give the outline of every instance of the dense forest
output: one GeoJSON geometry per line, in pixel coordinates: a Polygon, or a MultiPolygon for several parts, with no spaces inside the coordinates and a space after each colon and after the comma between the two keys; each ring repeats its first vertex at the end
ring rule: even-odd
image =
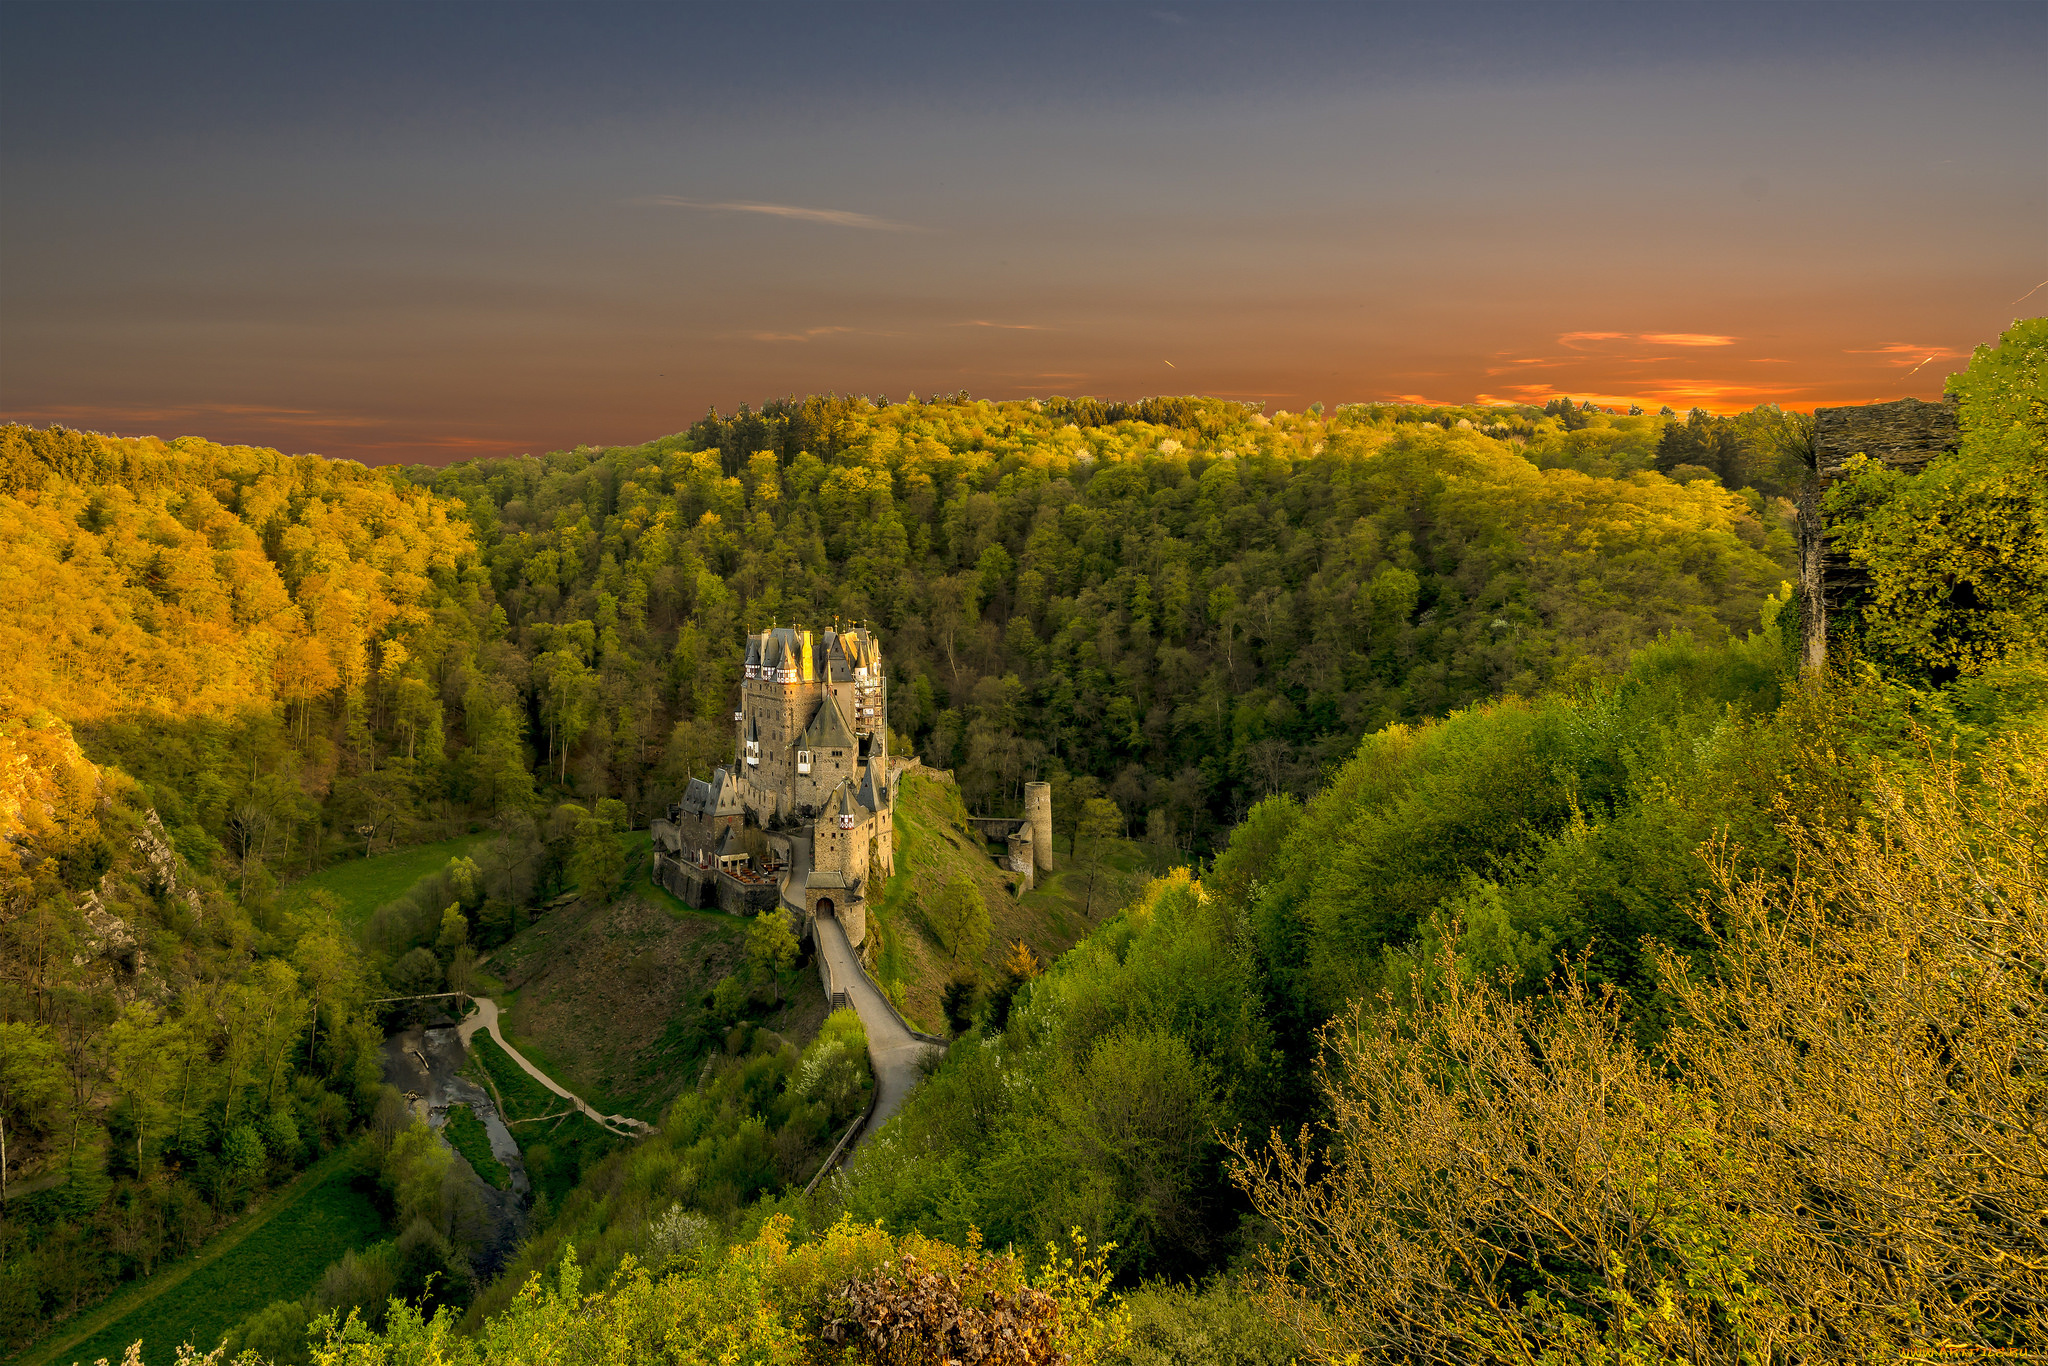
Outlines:
{"type": "Polygon", "coordinates": [[[756,1359],[797,1361],[829,1341],[883,1360],[901,1298],[975,1294],[979,1317],[1095,1360],[1329,1360],[1637,1352],[1714,1359],[1744,1342],[2020,1343],[2048,1313],[2023,1219],[2041,1179],[2022,1152],[1954,1215],[1959,1165],[2039,1120],[2040,1059],[2007,1057],[1970,1012],[2036,1010],[2048,639],[2048,325],[2030,321],[1954,378],[1964,445],[1916,477],[1862,465],[1827,495],[1838,540],[1871,584],[1823,676],[1798,677],[1791,633],[1801,419],[1768,408],[1733,416],[1373,405],[1270,415],[1223,400],[780,400],[640,446],[391,471],[209,443],[0,428],[2,817],[0,1104],[15,1182],[0,1238],[0,1331],[10,1343],[201,1240],[261,1189],[369,1127],[395,1204],[406,1205],[408,1141],[381,1106],[372,997],[459,976],[497,908],[605,876],[613,840],[726,756],[742,632],[778,621],[867,620],[883,635],[897,745],[955,773],[971,806],[1010,812],[1024,780],[1051,780],[1065,835],[1091,809],[1200,869],[1158,881],[1086,943],[970,1010],[944,1064],[821,1204],[773,1196],[661,1222],[742,1131],[838,1118],[846,1100],[805,1102],[795,1056],[765,1051],[639,1149],[597,1164],[551,1239],[549,1285],[489,1293],[490,1321],[398,1311],[357,1321],[315,1357],[370,1362],[547,1342],[561,1361],[714,1321],[756,1359]],[[1917,1151],[1921,1186],[1825,1185],[1839,1220],[1807,1221],[1817,1132],[1770,1127],[1773,1085],[1810,1127],[1843,1095],[1871,1122],[1895,1097],[1861,1056],[1969,1099],[1990,1129],[1871,1130],[1917,1151]],[[348,928],[286,884],[335,861],[472,830],[502,836],[481,864],[348,928]],[[1858,962],[1896,962],[1880,1032],[1829,986],[1858,962]],[[1631,1190],[1679,1192],[1651,1209],[1591,1189],[1569,1152],[1600,1151],[1631,1190]],[[1745,1044],[1766,1015],[1811,1065],[1790,1080],[1745,1044]],[[1883,889],[1911,885],[1926,917],[1844,918],[1883,889]],[[614,1287],[571,1334],[579,1256],[614,1287]],[[1509,1174],[1550,1203],[1509,1208],[1485,1193],[1509,1174]],[[1840,1308],[1888,1296],[1913,1311],[1881,1322],[1840,1308]],[[1984,972],[1927,974],[1927,944],[1984,972]],[[1093,1250],[1039,1264],[1078,1231],[1093,1250]]]}
{"type": "Polygon", "coordinates": [[[464,504],[528,670],[535,733],[566,779],[640,805],[725,754],[735,638],[776,620],[864,620],[879,626],[891,660],[892,724],[930,764],[955,769],[975,808],[1015,810],[1023,780],[1051,778],[1071,814],[1096,794],[1114,799],[1130,831],[1189,851],[1206,850],[1253,802],[1278,790],[1306,794],[1361,732],[1507,693],[1527,694],[1609,670],[1662,631],[1743,629],[1789,571],[1790,505],[1748,482],[1733,490],[1684,463],[1686,424],[1653,417],[1371,407],[1268,417],[1233,402],[987,403],[957,398],[890,404],[820,397],[702,421],[685,434],[643,447],[461,465],[432,477],[431,488],[464,504]]]}

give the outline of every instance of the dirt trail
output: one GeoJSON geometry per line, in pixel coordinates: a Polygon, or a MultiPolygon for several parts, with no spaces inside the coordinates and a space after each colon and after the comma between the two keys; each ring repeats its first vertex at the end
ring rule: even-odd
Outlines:
{"type": "Polygon", "coordinates": [[[505,1038],[499,1027],[499,1008],[489,997],[474,996],[477,1010],[458,1025],[459,1037],[466,1046],[479,1029],[488,1033],[498,1045],[522,1070],[610,1132],[626,1137],[637,1137],[656,1133],[655,1127],[632,1117],[602,1114],[550,1078],[547,1074],[523,1057],[505,1038]]]}

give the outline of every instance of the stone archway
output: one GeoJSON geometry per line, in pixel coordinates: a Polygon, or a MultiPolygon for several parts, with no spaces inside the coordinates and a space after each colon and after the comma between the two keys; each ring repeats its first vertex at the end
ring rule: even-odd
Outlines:
{"type": "Polygon", "coordinates": [[[820,898],[816,904],[816,915],[822,919],[834,918],[835,914],[834,904],[830,898],[820,898]]]}

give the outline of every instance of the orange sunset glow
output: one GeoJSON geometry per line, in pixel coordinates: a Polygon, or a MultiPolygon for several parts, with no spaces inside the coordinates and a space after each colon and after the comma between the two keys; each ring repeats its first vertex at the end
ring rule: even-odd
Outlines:
{"type": "Polygon", "coordinates": [[[1288,407],[1384,399],[1727,409],[1934,397],[1957,362],[2025,309],[2048,268],[2040,11],[2021,7],[1666,6],[1632,11],[1627,36],[1588,41],[1595,11],[1530,7],[1245,7],[880,10],[875,24],[849,8],[603,10],[604,23],[539,6],[503,29],[477,29],[455,10],[332,7],[178,13],[139,6],[115,29],[58,6],[11,10],[11,50],[36,55],[5,88],[8,180],[43,186],[38,211],[5,224],[0,409],[11,419],[120,432],[190,432],[377,461],[423,461],[641,439],[781,394],[969,391],[979,396],[1217,394],[1288,407]],[[204,94],[155,100],[149,73],[166,64],[204,94]],[[233,63],[238,44],[283,54],[272,64],[233,63]],[[744,59],[772,41],[776,64],[744,59]]]}

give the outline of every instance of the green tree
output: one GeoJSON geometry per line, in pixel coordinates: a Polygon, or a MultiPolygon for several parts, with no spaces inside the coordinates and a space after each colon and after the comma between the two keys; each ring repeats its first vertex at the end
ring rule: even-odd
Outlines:
{"type": "Polygon", "coordinates": [[[769,978],[794,966],[800,947],[783,914],[778,910],[770,910],[755,917],[746,934],[747,956],[750,967],[759,975],[769,978]]]}
{"type": "Polygon", "coordinates": [[[2048,654],[2048,396],[2042,368],[2048,360],[2048,317],[2016,323],[1994,347],[1979,347],[1967,369],[1949,382],[1958,399],[1960,448],[1910,476],[1874,461],[1859,459],[1825,498],[1832,543],[1868,572],[1871,583],[1857,630],[1868,652],[1936,678],[1979,673],[2013,656],[2048,654]]]}
{"type": "Polygon", "coordinates": [[[459,904],[451,904],[442,913],[434,949],[444,965],[451,960],[457,951],[467,945],[469,936],[469,922],[461,912],[459,904]]]}
{"type": "Polygon", "coordinates": [[[583,895],[602,904],[608,904],[617,893],[626,868],[626,855],[622,838],[612,822],[592,815],[578,814],[574,828],[572,872],[583,895]]]}
{"type": "MultiPolygon", "coordinates": [[[[62,1082],[55,1045],[45,1026],[18,1021],[0,1023],[0,1125],[13,1132],[17,1145],[24,1134],[47,1132],[54,1124],[53,1109],[62,1093],[62,1082]]],[[[8,1167],[4,1150],[5,1132],[0,1130],[0,1201],[4,1201],[8,1167]]]]}
{"type": "Polygon", "coordinates": [[[935,902],[927,907],[927,919],[938,942],[956,964],[964,960],[970,963],[978,961],[986,948],[992,933],[992,926],[985,901],[979,889],[973,882],[963,878],[948,882],[935,902]]]}
{"type": "Polygon", "coordinates": [[[566,781],[567,755],[597,716],[596,678],[584,661],[583,655],[573,649],[559,649],[542,655],[534,664],[542,686],[542,715],[549,728],[549,747],[556,764],[558,781],[566,781]]]}
{"type": "Polygon", "coordinates": [[[974,1014],[980,995],[979,977],[971,970],[963,970],[954,973],[949,979],[941,996],[941,1008],[950,1030],[955,1034],[962,1033],[973,1026],[974,1014]]]}
{"type": "Polygon", "coordinates": [[[1116,803],[1106,798],[1091,798],[1086,803],[1077,823],[1075,841],[1077,850],[1084,842],[1088,848],[1087,865],[1089,872],[1085,913],[1092,918],[1094,897],[1098,880],[1103,870],[1106,842],[1122,832],[1123,826],[1122,814],[1116,803]]]}

